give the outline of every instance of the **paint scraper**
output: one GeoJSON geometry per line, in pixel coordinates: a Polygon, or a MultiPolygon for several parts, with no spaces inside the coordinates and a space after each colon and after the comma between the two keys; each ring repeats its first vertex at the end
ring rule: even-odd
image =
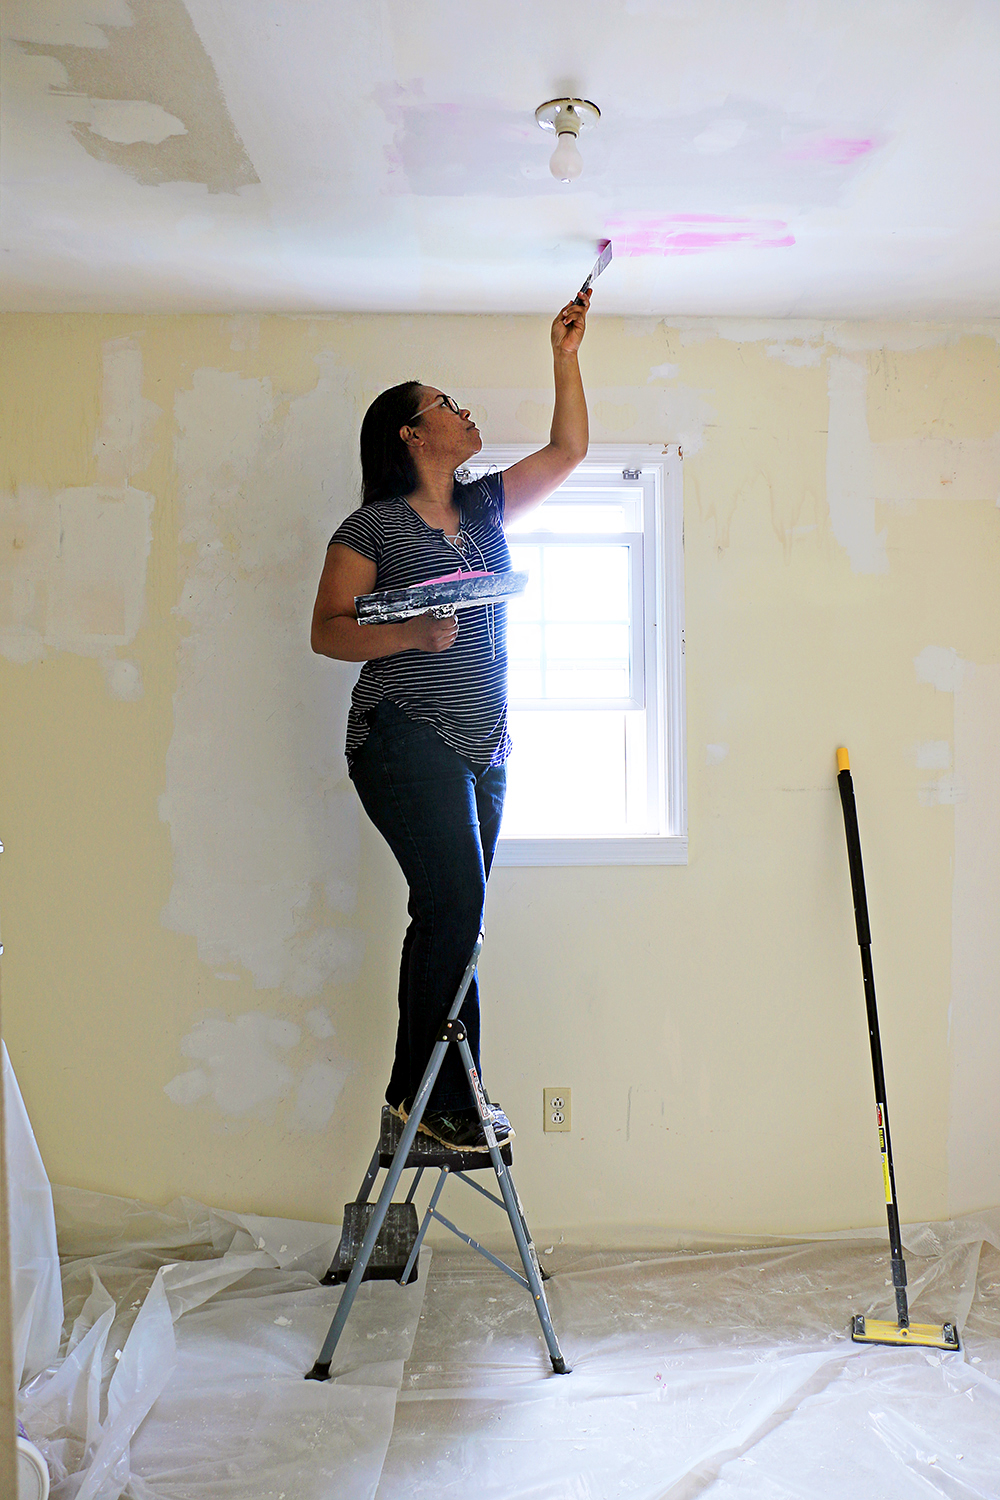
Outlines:
{"type": "Polygon", "coordinates": [[[600,253],[591,272],[574,300],[580,302],[584,293],[589,290],[596,279],[606,268],[610,264],[612,257],[612,242],[608,240],[598,241],[600,253]]]}

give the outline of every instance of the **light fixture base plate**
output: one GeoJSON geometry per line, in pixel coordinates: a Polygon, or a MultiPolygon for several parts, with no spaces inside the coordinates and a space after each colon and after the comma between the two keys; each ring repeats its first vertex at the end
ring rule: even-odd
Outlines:
{"type": "Polygon", "coordinates": [[[590,101],[577,98],[559,98],[547,101],[539,106],[535,112],[536,121],[541,128],[558,134],[565,133],[577,135],[581,129],[589,129],[599,121],[601,114],[600,109],[590,101]]]}

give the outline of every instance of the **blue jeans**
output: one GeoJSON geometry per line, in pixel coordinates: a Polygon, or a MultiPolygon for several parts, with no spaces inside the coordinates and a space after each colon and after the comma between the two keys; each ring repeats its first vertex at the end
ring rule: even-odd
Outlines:
{"type": "MultiPolygon", "coordinates": [[[[408,883],[410,922],[403,941],[398,995],[399,1019],[394,1063],[385,1098],[392,1106],[415,1096],[441,1026],[452,1004],[482,925],[486,886],[500,829],[506,781],[505,766],[476,767],[450,748],[430,725],[411,720],[393,703],[383,699],[370,714],[368,737],[354,758],[349,772],[367,814],[388,843],[408,883]]],[[[437,1111],[473,1107],[472,1095],[456,1046],[449,1046],[429,1104],[437,1111]]],[[[478,987],[474,977],[461,1011],[476,1066],[480,1067],[478,987]]]]}

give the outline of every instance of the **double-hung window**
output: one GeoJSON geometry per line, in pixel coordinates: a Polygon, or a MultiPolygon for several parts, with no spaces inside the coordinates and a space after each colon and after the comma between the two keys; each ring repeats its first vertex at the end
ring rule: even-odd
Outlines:
{"type": "MultiPolygon", "coordinates": [[[[527,590],[508,603],[509,712],[514,753],[508,764],[508,793],[497,864],[685,863],[687,855],[684,744],[683,595],[681,479],[679,450],[633,444],[628,447],[591,446],[588,458],[546,502],[506,528],[514,569],[529,574],[527,590]]],[[[471,472],[512,465],[530,449],[492,448],[478,455],[471,472]]]]}

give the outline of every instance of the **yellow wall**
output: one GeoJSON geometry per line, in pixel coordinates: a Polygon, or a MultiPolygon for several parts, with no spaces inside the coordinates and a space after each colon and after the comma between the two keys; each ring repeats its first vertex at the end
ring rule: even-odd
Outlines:
{"type": "MultiPolygon", "coordinates": [[[[690,862],[685,868],[498,869],[491,882],[483,972],[487,1080],[518,1126],[517,1177],[529,1214],[549,1231],[617,1224],[759,1233],[879,1223],[882,1213],[865,1021],[833,754],[848,744],[859,796],[902,1215],[930,1219],[1000,1200],[996,1079],[1000,815],[991,770],[999,753],[1000,329],[593,320],[582,357],[598,440],[684,443],[690,862]],[[541,1088],[573,1087],[573,1134],[541,1135],[541,1088]]],[[[340,752],[352,670],[309,655],[307,621],[327,536],[357,496],[356,433],[363,409],[378,389],[415,374],[466,399],[491,443],[544,437],[550,390],[546,324],[526,317],[4,317],[0,657],[4,752],[0,820],[6,1040],[52,1179],[157,1201],[182,1192],[213,1204],[308,1218],[337,1218],[369,1155],[391,1044],[404,889],[392,861],[357,809],[340,752]]]]}

